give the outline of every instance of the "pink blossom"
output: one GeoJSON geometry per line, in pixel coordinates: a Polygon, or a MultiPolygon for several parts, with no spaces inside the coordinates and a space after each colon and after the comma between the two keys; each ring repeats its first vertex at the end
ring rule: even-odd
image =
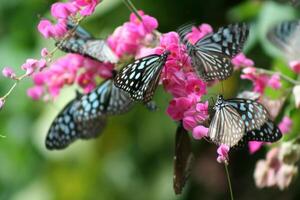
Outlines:
{"type": "Polygon", "coordinates": [[[289,65],[292,70],[297,73],[300,73],[300,60],[297,60],[289,62],[289,65]]]}
{"type": "Polygon", "coordinates": [[[280,78],[279,74],[275,74],[273,75],[272,75],[270,79],[269,79],[267,84],[269,84],[267,85],[273,88],[273,89],[277,89],[281,88],[282,84],[281,86],[280,78]]]}
{"type": "Polygon", "coordinates": [[[253,67],[254,65],[254,64],[253,60],[250,59],[246,57],[243,53],[240,53],[236,55],[231,61],[233,65],[234,65],[236,69],[240,69],[242,67],[253,67]]]}
{"type": "Polygon", "coordinates": [[[2,98],[0,98],[0,110],[1,110],[5,103],[5,100],[2,98]]]}
{"type": "Polygon", "coordinates": [[[47,48],[43,48],[41,51],[41,56],[43,57],[47,57],[49,54],[49,52],[47,48]]]}
{"type": "Polygon", "coordinates": [[[218,155],[217,160],[220,163],[227,163],[228,161],[228,157],[229,159],[228,154],[230,149],[227,145],[223,145],[223,144],[219,146],[217,150],[218,155]]]}
{"type": "Polygon", "coordinates": [[[200,125],[198,127],[197,125],[194,129],[193,127],[193,133],[192,131],[194,139],[200,140],[201,139],[204,137],[207,137],[208,135],[208,131],[209,129],[207,127],[200,125]]]}
{"type": "Polygon", "coordinates": [[[83,9],[80,12],[81,15],[83,16],[87,16],[91,15],[94,11],[96,6],[100,3],[100,0],[75,0],[75,3],[83,9]]]}
{"type": "Polygon", "coordinates": [[[28,89],[27,91],[27,95],[33,99],[34,100],[38,100],[42,97],[43,93],[43,87],[39,86],[35,86],[33,87],[28,89]]]}
{"type": "Polygon", "coordinates": [[[206,24],[204,23],[197,27],[192,27],[192,28],[191,32],[186,35],[186,37],[189,41],[191,44],[195,44],[195,43],[206,35],[213,32],[213,31],[212,27],[208,24],[206,24]]]}
{"type": "Polygon", "coordinates": [[[198,125],[203,125],[209,117],[208,110],[208,101],[207,101],[204,103],[197,103],[197,101],[195,101],[195,104],[189,108],[189,109],[184,112],[183,123],[184,128],[187,130],[192,130],[198,125]]]}
{"type": "Polygon", "coordinates": [[[4,67],[2,71],[3,76],[6,77],[14,79],[16,76],[16,75],[13,69],[9,67],[4,67]]]}
{"type": "Polygon", "coordinates": [[[294,177],[298,174],[298,170],[297,166],[293,165],[291,165],[283,164],[279,169],[277,173],[276,180],[277,184],[279,188],[279,189],[283,190],[287,188],[291,183],[294,177]]]}
{"type": "Polygon", "coordinates": [[[26,71],[26,75],[29,76],[33,74],[36,69],[39,65],[39,61],[38,60],[29,58],[30,59],[27,59],[25,63],[21,66],[22,69],[26,71]]]}
{"type": "Polygon", "coordinates": [[[51,12],[52,16],[58,19],[60,18],[65,19],[66,19],[71,15],[75,15],[78,10],[78,8],[74,3],[70,2],[63,3],[59,2],[52,4],[51,8],[51,12]]]}
{"type": "Polygon", "coordinates": [[[296,85],[293,89],[293,94],[295,99],[295,103],[297,108],[300,108],[300,85],[296,85]]]}
{"type": "Polygon", "coordinates": [[[112,35],[108,37],[108,44],[119,57],[121,57],[126,54],[135,54],[140,51],[138,50],[149,43],[151,43],[154,38],[148,36],[153,32],[153,30],[157,28],[158,24],[156,19],[150,16],[146,15],[140,10],[139,13],[144,21],[142,22],[133,14],[130,15],[130,21],[125,23],[121,26],[116,29],[115,30],[112,35]],[[150,41],[149,42],[149,38],[153,38],[150,41]]]}
{"type": "Polygon", "coordinates": [[[282,133],[284,134],[289,133],[292,127],[293,123],[291,119],[287,116],[284,116],[284,117],[281,122],[280,122],[278,126],[282,133]]]}
{"type": "Polygon", "coordinates": [[[178,97],[180,98],[175,98],[172,100],[171,101],[167,109],[167,114],[174,120],[181,120],[183,117],[184,112],[190,108],[193,104],[193,100],[187,97],[178,97]]]}
{"type": "Polygon", "coordinates": [[[248,142],[249,151],[252,155],[253,154],[256,152],[263,146],[264,142],[254,141],[250,141],[251,142],[248,142]]]}
{"type": "Polygon", "coordinates": [[[268,83],[269,79],[270,78],[266,75],[262,74],[258,74],[256,73],[256,69],[253,67],[247,67],[242,70],[243,74],[241,75],[241,79],[247,79],[253,82],[254,87],[253,90],[255,92],[259,92],[257,93],[263,94],[266,87],[268,83]]]}
{"type": "Polygon", "coordinates": [[[65,35],[67,31],[66,24],[66,20],[64,19],[59,19],[57,23],[58,24],[52,25],[52,23],[48,20],[43,19],[43,21],[42,19],[38,25],[38,29],[41,34],[46,38],[57,37],[61,37],[65,35]]]}

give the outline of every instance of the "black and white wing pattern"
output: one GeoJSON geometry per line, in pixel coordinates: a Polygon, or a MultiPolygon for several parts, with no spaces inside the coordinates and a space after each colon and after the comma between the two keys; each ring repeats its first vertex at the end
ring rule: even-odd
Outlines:
{"type": "Polygon", "coordinates": [[[249,141],[272,142],[271,143],[278,141],[282,138],[282,134],[279,128],[270,120],[269,120],[258,129],[252,130],[253,131],[248,131],[244,137],[239,142],[235,147],[240,148],[245,147],[249,141]]]}
{"type": "Polygon", "coordinates": [[[45,142],[46,148],[50,150],[57,150],[64,149],[77,139],[88,139],[97,137],[101,133],[104,128],[106,123],[106,119],[102,117],[92,120],[85,122],[79,122],[75,121],[74,116],[74,106],[77,102],[77,99],[74,99],[66,105],[62,111],[58,114],[52,123],[47,134],[45,142]]]}
{"type": "MultiPolygon", "coordinates": [[[[188,53],[192,61],[192,65],[197,73],[204,81],[223,80],[227,79],[231,75],[233,71],[233,67],[231,63],[231,59],[236,55],[241,52],[249,33],[249,26],[245,23],[237,23],[235,24],[231,24],[227,26],[219,28],[217,32],[209,34],[195,43],[194,45],[190,44],[187,45],[188,53]]],[[[180,35],[182,39],[187,31],[183,30],[180,35]]]]}
{"type": "Polygon", "coordinates": [[[103,62],[117,63],[118,62],[118,58],[108,45],[105,40],[99,39],[94,38],[93,36],[81,27],[79,26],[75,27],[72,23],[69,22],[67,26],[68,29],[72,34],[69,38],[56,42],[56,45],[59,49],[68,53],[74,53],[81,54],[81,55],[89,57],[98,61],[103,62]],[[71,31],[75,28],[74,32],[71,31]]]}
{"type": "Polygon", "coordinates": [[[296,60],[294,59],[299,59],[300,49],[300,20],[293,20],[289,21],[284,21],[273,27],[267,34],[267,38],[278,48],[285,53],[285,55],[289,61],[296,60]]]}
{"type": "Polygon", "coordinates": [[[173,187],[176,195],[177,194],[181,194],[181,193],[190,174],[192,162],[194,157],[192,151],[191,142],[188,133],[184,128],[181,122],[176,131],[175,142],[175,147],[174,166],[173,187]]]}
{"type": "Polygon", "coordinates": [[[246,127],[242,118],[236,109],[229,104],[225,102],[225,101],[222,96],[219,96],[217,101],[214,107],[215,111],[214,117],[213,118],[210,124],[208,134],[210,140],[218,145],[224,144],[230,147],[235,146],[243,137],[244,136],[246,127]]]}
{"type": "Polygon", "coordinates": [[[116,76],[115,79],[115,86],[125,91],[130,95],[133,100],[138,101],[142,101],[145,103],[149,102],[152,98],[159,82],[160,75],[167,58],[170,53],[169,51],[165,51],[163,54],[159,55],[157,54],[151,55],[138,59],[122,68],[116,76]]]}
{"type": "Polygon", "coordinates": [[[234,99],[229,99],[225,100],[225,104],[228,104],[234,108],[239,114],[244,122],[245,126],[245,132],[253,130],[258,129],[268,120],[269,116],[268,112],[265,107],[261,104],[253,100],[249,99],[236,98],[234,99]]]}
{"type": "Polygon", "coordinates": [[[75,121],[85,121],[97,118],[101,116],[110,115],[115,115],[124,113],[131,109],[134,103],[126,92],[120,89],[115,86],[112,79],[108,79],[99,85],[99,86],[89,93],[81,96],[78,100],[76,104],[74,104],[75,109],[75,121]]]}

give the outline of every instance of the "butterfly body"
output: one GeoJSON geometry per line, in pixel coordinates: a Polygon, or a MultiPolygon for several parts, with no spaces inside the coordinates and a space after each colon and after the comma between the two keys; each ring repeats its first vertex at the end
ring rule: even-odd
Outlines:
{"type": "Polygon", "coordinates": [[[151,55],[138,59],[122,68],[115,78],[115,86],[125,91],[130,95],[133,100],[138,101],[142,101],[145,103],[149,102],[152,98],[159,82],[160,75],[167,58],[170,53],[169,51],[165,51],[162,55],[155,54],[151,55]]]}

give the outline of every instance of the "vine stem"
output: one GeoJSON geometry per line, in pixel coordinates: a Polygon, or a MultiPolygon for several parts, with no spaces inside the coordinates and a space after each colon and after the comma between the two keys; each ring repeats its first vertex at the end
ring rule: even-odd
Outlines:
{"type": "Polygon", "coordinates": [[[140,21],[142,21],[142,17],[139,15],[138,11],[134,5],[131,1],[132,0],[123,0],[124,4],[128,7],[129,10],[133,12],[140,21]]]}
{"type": "Polygon", "coordinates": [[[231,200],[234,200],[233,192],[232,187],[231,181],[228,169],[228,163],[225,162],[224,164],[225,168],[225,170],[228,182],[229,189],[231,198],[231,200]]]}
{"type": "Polygon", "coordinates": [[[260,68],[256,68],[257,72],[260,73],[270,75],[278,74],[280,77],[288,82],[292,83],[294,85],[300,85],[300,82],[293,79],[279,72],[277,72],[265,69],[260,68]]]}
{"type": "MultiPolygon", "coordinates": [[[[16,81],[15,82],[4,96],[0,97],[0,100],[6,101],[5,100],[13,91],[19,83],[22,80],[29,75],[26,74],[26,73],[18,77],[12,78],[16,81]]],[[[68,39],[75,31],[79,24],[84,18],[85,17],[80,17],[76,22],[75,27],[72,29],[61,39],[62,41],[68,39]]],[[[52,61],[51,60],[51,58],[58,49],[58,47],[55,47],[50,51],[48,56],[46,56],[48,62],[52,61]]],[[[0,136],[1,138],[1,134],[0,136]]]]}

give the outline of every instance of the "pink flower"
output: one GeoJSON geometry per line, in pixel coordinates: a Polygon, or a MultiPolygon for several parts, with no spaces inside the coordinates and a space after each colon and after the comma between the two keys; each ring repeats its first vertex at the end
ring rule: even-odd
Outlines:
{"type": "Polygon", "coordinates": [[[231,61],[233,65],[234,65],[236,69],[240,69],[242,67],[252,67],[254,66],[254,62],[250,59],[246,57],[243,53],[240,53],[236,55],[231,61]]]}
{"type": "Polygon", "coordinates": [[[41,51],[41,56],[43,57],[47,57],[49,54],[49,50],[48,52],[47,48],[43,48],[41,51]]]}
{"type": "Polygon", "coordinates": [[[38,29],[41,34],[46,38],[57,37],[61,37],[65,35],[67,31],[66,24],[66,20],[64,19],[59,19],[56,25],[52,25],[52,24],[49,20],[45,20],[45,18],[43,21],[42,19],[38,25],[38,29]]]}
{"type": "Polygon", "coordinates": [[[13,70],[12,68],[8,67],[4,67],[2,71],[3,76],[6,77],[13,79],[17,76],[16,75],[13,70]]]}
{"type": "Polygon", "coordinates": [[[1,110],[5,103],[5,100],[2,98],[0,98],[0,110],[1,110]]]}
{"type": "Polygon", "coordinates": [[[183,123],[184,128],[187,130],[192,130],[198,125],[203,125],[204,122],[209,118],[208,109],[208,104],[207,100],[205,103],[197,103],[197,101],[193,101],[196,103],[184,112],[183,123]]]}
{"type": "Polygon", "coordinates": [[[194,128],[192,133],[193,133],[194,140],[195,139],[199,140],[202,139],[203,137],[207,137],[208,135],[208,130],[209,130],[208,128],[201,125],[197,126],[194,128]]]}
{"type": "Polygon", "coordinates": [[[267,84],[274,89],[278,89],[281,88],[282,84],[281,86],[280,78],[279,74],[276,74],[272,75],[267,84]]]}
{"type": "Polygon", "coordinates": [[[296,85],[293,89],[293,94],[295,99],[295,103],[297,108],[300,108],[300,85],[296,85]]]}
{"type": "Polygon", "coordinates": [[[168,107],[167,109],[167,113],[172,119],[178,121],[176,120],[181,120],[183,117],[184,112],[190,108],[193,104],[193,100],[187,97],[178,97],[180,98],[175,98],[170,102],[168,107]]]}
{"type": "Polygon", "coordinates": [[[83,9],[80,12],[81,15],[83,16],[87,16],[91,15],[94,11],[96,6],[100,3],[100,0],[75,0],[75,3],[83,9]]]}
{"type": "Polygon", "coordinates": [[[223,144],[219,146],[217,150],[218,155],[217,160],[219,163],[223,163],[227,164],[228,162],[229,156],[228,158],[228,153],[230,149],[227,145],[223,145],[223,144]]]}
{"type": "Polygon", "coordinates": [[[289,65],[292,70],[297,73],[300,73],[300,60],[297,60],[289,62],[289,65]]]}
{"type": "Polygon", "coordinates": [[[285,116],[279,124],[278,126],[282,133],[283,134],[289,133],[292,127],[293,123],[291,119],[287,116],[285,116]]]}
{"type": "Polygon", "coordinates": [[[266,75],[262,74],[257,74],[256,72],[256,68],[252,67],[247,67],[242,70],[243,74],[241,75],[241,79],[248,79],[253,82],[254,87],[253,90],[255,92],[259,92],[257,93],[263,94],[266,87],[268,83],[269,79],[270,78],[266,75]]]}
{"type": "Polygon", "coordinates": [[[29,58],[30,59],[27,59],[25,63],[21,66],[22,69],[26,71],[26,75],[29,76],[33,74],[36,69],[39,65],[39,61],[38,60],[29,58]]]}
{"type": "Polygon", "coordinates": [[[291,165],[283,164],[279,169],[277,173],[276,180],[278,186],[280,190],[283,190],[288,187],[291,183],[294,177],[298,174],[298,170],[297,166],[293,165],[291,165]]]}
{"type": "Polygon", "coordinates": [[[206,35],[212,32],[213,32],[213,31],[212,27],[208,24],[204,24],[206,23],[202,24],[198,27],[193,27],[191,32],[186,35],[186,37],[189,41],[191,44],[195,44],[195,43],[206,35]]]}
{"type": "Polygon", "coordinates": [[[58,19],[60,18],[65,19],[66,19],[71,15],[75,15],[78,10],[78,8],[74,3],[70,2],[64,3],[59,2],[52,4],[51,8],[51,12],[52,16],[58,19]]]}
{"type": "Polygon", "coordinates": [[[252,155],[253,154],[256,152],[263,146],[264,142],[254,141],[250,141],[251,142],[248,142],[249,151],[252,155]]]}
{"type": "Polygon", "coordinates": [[[44,89],[43,91],[43,87],[39,86],[34,86],[36,87],[29,88],[27,91],[27,95],[33,99],[34,100],[38,100],[42,97],[44,89]]]}

